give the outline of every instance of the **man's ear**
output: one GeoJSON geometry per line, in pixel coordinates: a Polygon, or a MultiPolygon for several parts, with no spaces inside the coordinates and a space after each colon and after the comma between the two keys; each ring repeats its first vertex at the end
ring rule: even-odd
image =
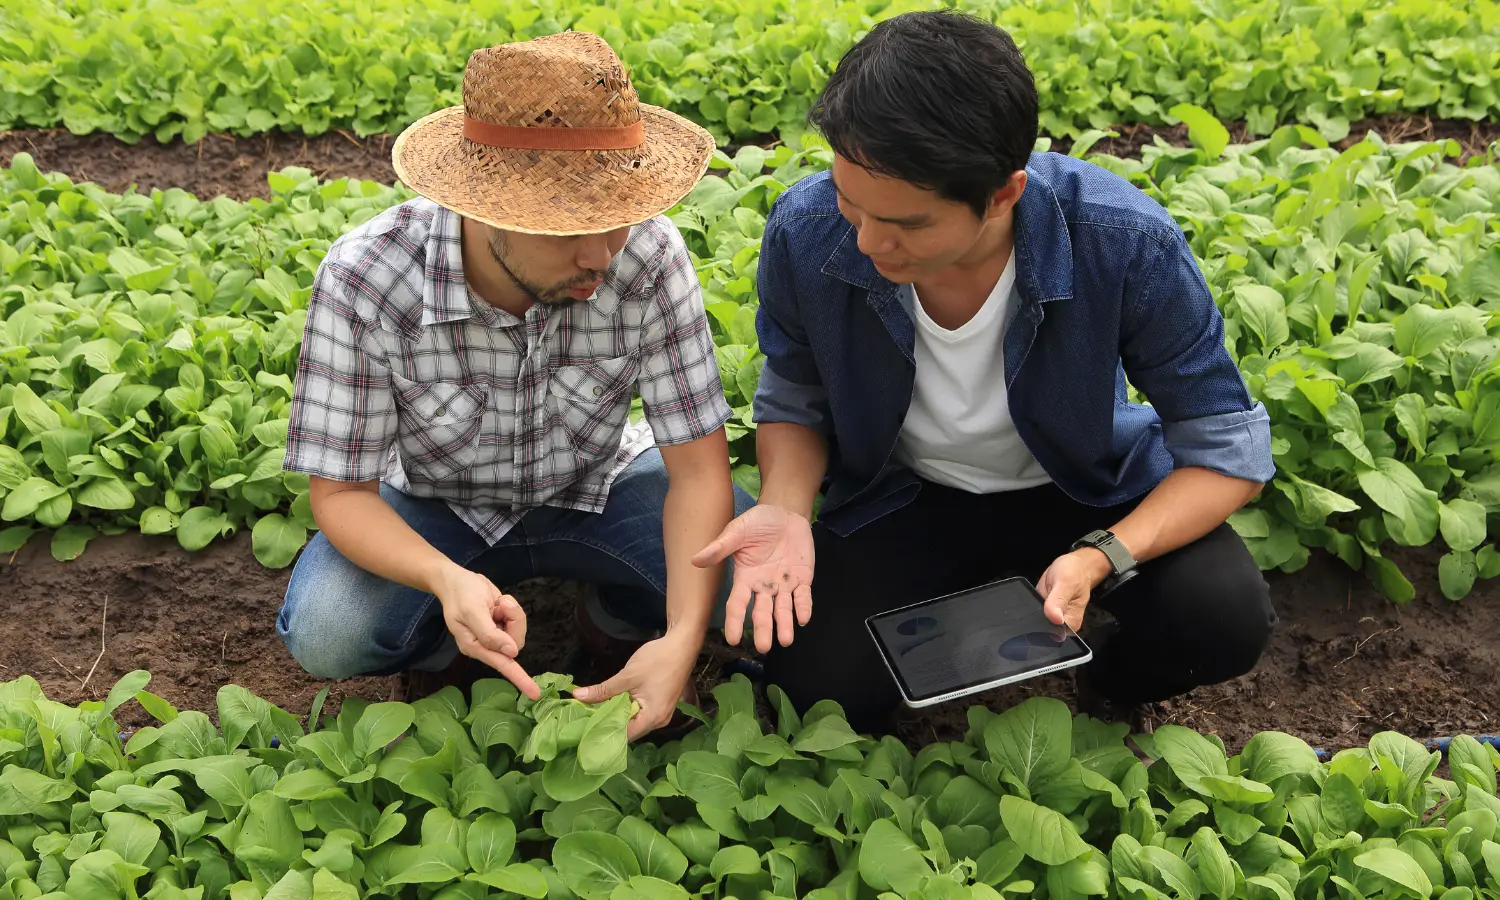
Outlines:
{"type": "Polygon", "coordinates": [[[1027,183],[1027,173],[1024,169],[1013,172],[1005,185],[993,192],[986,218],[996,218],[1002,216],[1011,211],[1021,198],[1027,183]]]}

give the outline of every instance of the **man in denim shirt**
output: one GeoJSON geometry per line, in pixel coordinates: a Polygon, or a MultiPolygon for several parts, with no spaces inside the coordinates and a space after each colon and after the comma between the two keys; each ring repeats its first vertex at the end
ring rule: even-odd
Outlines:
{"type": "Polygon", "coordinates": [[[1276,621],[1265,579],[1226,518],[1254,498],[1274,472],[1266,411],[1250,397],[1225,344],[1222,319],[1180,229],[1161,207],[1129,183],[1095,165],[1054,153],[1031,153],[1038,133],[1037,93],[1011,37],[989,23],[946,11],[899,15],[875,27],[841,62],[811,115],[836,152],[832,172],[807,178],[779,198],[766,226],[760,260],[758,334],[766,360],[755,402],[762,487],[759,501],[696,558],[701,565],[736,559],[726,637],[737,643],[746,605],[767,675],[802,710],[823,697],[840,702],[857,730],[882,728],[900,700],[862,623],[865,616],[1018,573],[1035,580],[1051,621],[1080,629],[1091,596],[1117,620],[1112,632],[1093,635],[1095,658],[1078,676],[1081,705],[1097,713],[1163,699],[1249,672],[1262,654],[1276,621]],[[1129,403],[1126,378],[1150,404],[1129,403]]]}

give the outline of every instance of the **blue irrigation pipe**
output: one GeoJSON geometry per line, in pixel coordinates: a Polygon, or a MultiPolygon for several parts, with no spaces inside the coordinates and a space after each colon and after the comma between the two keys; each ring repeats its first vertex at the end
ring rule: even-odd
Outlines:
{"type": "MultiPolygon", "coordinates": [[[[1430,750],[1436,750],[1446,756],[1453,737],[1438,737],[1420,741],[1430,750]]],[[[1485,734],[1483,735],[1471,735],[1482,744],[1487,744],[1500,750],[1500,735],[1485,734]]],[[[1320,760],[1331,758],[1333,752],[1320,748],[1314,748],[1320,760]]]]}

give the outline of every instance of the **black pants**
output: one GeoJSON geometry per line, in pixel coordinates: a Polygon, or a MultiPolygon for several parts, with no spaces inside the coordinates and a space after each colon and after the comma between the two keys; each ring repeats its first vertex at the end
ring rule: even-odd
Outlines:
{"type": "MultiPolygon", "coordinates": [[[[900,695],[862,621],[868,615],[975,586],[1005,575],[1022,575],[1035,583],[1047,566],[1089,530],[1114,526],[1135,504],[1102,509],[1078,504],[1053,485],[1013,492],[978,495],[926,482],[913,502],[841,538],[816,523],[812,617],[787,648],[776,642],[766,660],[766,682],[780,686],[800,712],[824,697],[839,702],[856,731],[882,732],[900,704],[900,695]]],[[[1095,658],[1078,673],[1104,698],[1124,704],[1158,701],[1251,671],[1265,649],[1277,621],[1265,579],[1238,535],[1226,523],[1193,544],[1141,564],[1137,576],[1097,601],[1119,624],[1102,646],[1091,642],[1095,658]]]]}

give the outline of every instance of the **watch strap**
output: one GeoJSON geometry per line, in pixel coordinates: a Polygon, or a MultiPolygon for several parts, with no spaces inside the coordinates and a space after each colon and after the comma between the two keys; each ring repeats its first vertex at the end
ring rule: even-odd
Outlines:
{"type": "Polygon", "coordinates": [[[1111,564],[1116,580],[1133,573],[1135,566],[1135,559],[1113,533],[1106,530],[1097,530],[1084,536],[1073,545],[1073,549],[1084,547],[1092,547],[1103,552],[1111,564]]]}

